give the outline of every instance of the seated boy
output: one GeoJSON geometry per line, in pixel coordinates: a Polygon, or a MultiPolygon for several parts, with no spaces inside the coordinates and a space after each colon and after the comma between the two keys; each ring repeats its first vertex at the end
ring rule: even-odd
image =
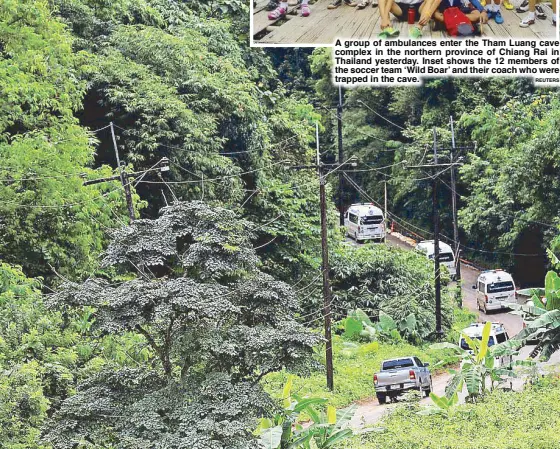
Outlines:
{"type": "Polygon", "coordinates": [[[420,19],[418,9],[422,3],[422,0],[400,0],[396,2],[393,0],[379,0],[379,7],[381,23],[381,32],[379,35],[380,38],[393,38],[399,36],[399,31],[394,29],[391,25],[390,12],[400,21],[406,21],[408,17],[408,10],[414,8],[416,11],[416,20],[420,19]]]}
{"type": "Polygon", "coordinates": [[[435,20],[441,23],[444,23],[444,11],[449,8],[454,7],[458,7],[469,19],[473,23],[488,23],[488,14],[486,10],[478,0],[462,1],[464,0],[442,0],[437,11],[435,11],[433,16],[435,20]]]}
{"type": "Polygon", "coordinates": [[[422,35],[422,27],[426,25],[434,12],[437,8],[440,0],[399,0],[395,2],[394,0],[379,0],[379,6],[381,22],[381,32],[379,35],[380,38],[390,38],[399,36],[399,31],[392,28],[391,23],[390,12],[400,21],[407,21],[409,9],[415,9],[415,18],[418,22],[418,26],[411,29],[409,34],[411,38],[420,38],[422,35]]]}

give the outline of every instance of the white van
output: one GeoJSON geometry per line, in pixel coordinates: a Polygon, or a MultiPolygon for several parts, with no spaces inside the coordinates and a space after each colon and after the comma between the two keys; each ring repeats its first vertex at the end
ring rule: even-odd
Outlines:
{"type": "Polygon", "coordinates": [[[371,239],[385,242],[385,231],[384,216],[382,210],[370,203],[360,203],[358,204],[352,204],[346,212],[344,222],[346,229],[347,235],[354,238],[358,242],[371,239]]]}
{"type": "MultiPolygon", "coordinates": [[[[450,274],[452,280],[456,280],[456,267],[454,254],[452,248],[446,243],[439,241],[439,258],[440,264],[446,266],[450,274]]],[[[419,242],[416,246],[415,249],[425,254],[430,260],[434,260],[435,247],[433,239],[419,242]]]]}
{"type": "Polygon", "coordinates": [[[477,285],[472,285],[476,292],[477,306],[478,310],[483,310],[485,313],[490,310],[496,310],[508,308],[508,304],[516,302],[515,289],[515,285],[512,276],[508,273],[500,269],[482,271],[477,280],[477,285]]]}
{"type": "MultiPolygon", "coordinates": [[[[467,335],[469,338],[473,339],[482,340],[482,333],[485,323],[472,323],[470,326],[462,330],[459,343],[459,346],[466,351],[471,351],[471,350],[464,338],[463,334],[467,335]]],[[[488,345],[490,347],[496,344],[500,344],[510,339],[502,323],[496,322],[492,322],[491,330],[489,338],[488,345]]],[[[508,355],[506,356],[500,356],[495,358],[498,367],[503,367],[509,365],[513,360],[513,355],[508,355]]]]}

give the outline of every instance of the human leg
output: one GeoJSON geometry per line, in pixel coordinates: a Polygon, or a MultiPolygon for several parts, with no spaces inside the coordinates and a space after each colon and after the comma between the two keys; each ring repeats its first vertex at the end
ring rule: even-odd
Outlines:
{"type": "Polygon", "coordinates": [[[394,4],[394,0],[379,0],[378,6],[379,8],[381,23],[381,30],[391,26],[390,12],[394,4]]]}
{"type": "Polygon", "coordinates": [[[420,14],[420,18],[418,24],[420,29],[427,24],[438,8],[442,0],[427,0],[422,3],[419,9],[420,14]]]}
{"type": "Polygon", "coordinates": [[[529,11],[528,16],[523,19],[520,23],[520,27],[526,28],[534,24],[536,16],[535,12],[536,8],[536,0],[529,0],[528,3],[528,9],[529,11]]]}

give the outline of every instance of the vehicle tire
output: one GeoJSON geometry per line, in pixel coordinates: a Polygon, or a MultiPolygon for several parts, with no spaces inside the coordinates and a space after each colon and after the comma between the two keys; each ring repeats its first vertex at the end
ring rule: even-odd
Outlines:
{"type": "Polygon", "coordinates": [[[387,398],[385,394],[379,393],[376,395],[378,400],[379,404],[386,404],[387,400],[387,398]]]}
{"type": "Polygon", "coordinates": [[[357,244],[359,244],[363,243],[363,241],[358,239],[357,237],[357,233],[355,233],[354,236],[354,238],[357,244]]]}
{"type": "Polygon", "coordinates": [[[430,383],[427,389],[426,390],[426,397],[429,397],[430,394],[433,390],[433,383],[432,379],[430,379],[430,383]]]}

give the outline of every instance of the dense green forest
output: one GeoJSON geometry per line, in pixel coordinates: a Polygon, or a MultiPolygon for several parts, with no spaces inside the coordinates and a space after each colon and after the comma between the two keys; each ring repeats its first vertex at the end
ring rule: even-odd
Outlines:
{"type": "MultiPolygon", "coordinates": [[[[329,50],[249,48],[249,5],[243,0],[188,1],[168,0],[3,0],[0,7],[0,446],[7,449],[92,448],[193,448],[208,449],[261,447],[254,432],[260,419],[280,413],[285,379],[312,394],[320,392],[338,407],[369,395],[368,379],[382,358],[413,353],[437,363],[440,354],[428,348],[435,322],[432,267],[419,254],[381,245],[357,248],[346,243],[338,222],[337,176],[326,176],[336,361],[337,390],[324,392],[324,344],[321,334],[321,246],[317,171],[292,167],[316,163],[316,125],[323,162],[337,163],[336,90],[331,83],[329,50]],[[363,309],[378,327],[370,339],[351,338],[343,327],[348,310],[363,309]],[[130,178],[135,219],[129,219],[114,144],[130,178]],[[170,171],[151,170],[167,157],[170,171]]],[[[484,265],[506,264],[526,283],[542,283],[550,257],[558,248],[560,132],[560,93],[536,88],[524,79],[437,79],[419,88],[363,89],[343,92],[343,137],[345,158],[355,156],[358,165],[346,173],[360,190],[347,180],[342,201],[382,201],[386,181],[391,218],[401,229],[429,237],[431,227],[430,178],[404,168],[404,163],[429,161],[434,126],[443,149],[450,146],[449,116],[454,116],[458,146],[477,145],[461,154],[463,163],[458,172],[459,220],[465,255],[484,265]],[[531,257],[532,272],[519,268],[531,257]]],[[[443,290],[444,331],[451,342],[472,316],[456,308],[451,291],[443,290]]],[[[441,183],[442,234],[452,236],[449,185],[441,183]]]]}

